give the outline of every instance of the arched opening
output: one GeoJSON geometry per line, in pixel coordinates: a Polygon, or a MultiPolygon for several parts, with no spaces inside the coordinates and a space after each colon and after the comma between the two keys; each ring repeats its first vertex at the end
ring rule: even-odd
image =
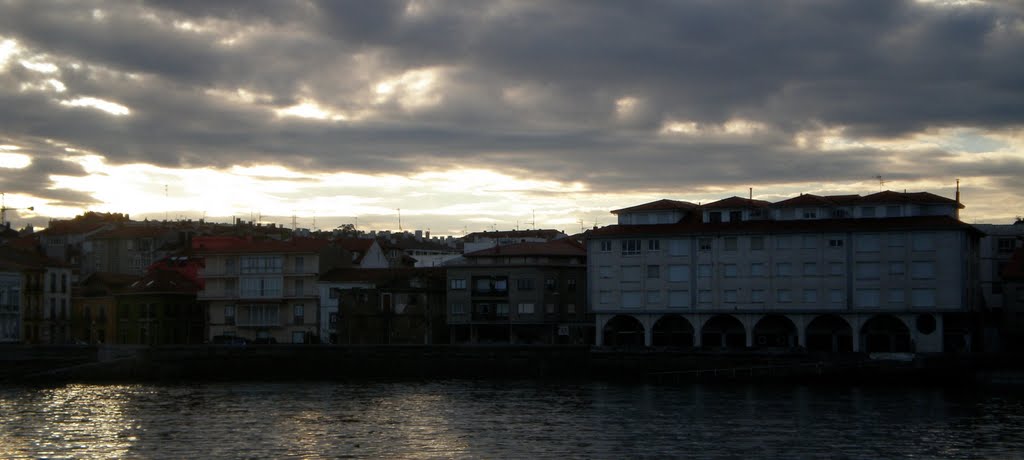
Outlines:
{"type": "Polygon", "coordinates": [[[853,352],[852,327],[842,318],[835,315],[824,315],[817,317],[809,323],[806,329],[806,346],[809,351],[820,352],[853,352]]]}
{"type": "Polygon", "coordinates": [[[797,346],[798,342],[796,327],[790,319],[781,315],[767,315],[758,321],[753,330],[753,345],[758,348],[791,348],[797,346]]]}
{"type": "Polygon", "coordinates": [[[709,347],[717,347],[733,349],[742,348],[746,348],[746,338],[745,329],[741,322],[736,318],[730,315],[716,315],[708,320],[705,324],[702,330],[702,345],[709,347]]]}
{"type": "Polygon", "coordinates": [[[689,347],[693,347],[694,329],[689,321],[678,315],[666,315],[659,319],[652,327],[653,341],[653,346],[689,347]]]}
{"type": "Polygon", "coordinates": [[[644,346],[644,328],[640,321],[631,316],[625,315],[617,315],[609,320],[605,325],[603,329],[604,344],[608,346],[644,346]]]}
{"type": "Polygon", "coordinates": [[[866,322],[861,329],[861,333],[863,344],[863,349],[868,352],[912,352],[909,328],[901,320],[891,315],[876,315],[866,322]]]}

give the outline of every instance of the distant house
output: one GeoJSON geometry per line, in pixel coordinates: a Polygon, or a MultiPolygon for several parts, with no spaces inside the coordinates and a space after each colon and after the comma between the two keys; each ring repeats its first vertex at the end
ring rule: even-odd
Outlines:
{"type": "Polygon", "coordinates": [[[447,286],[448,322],[453,343],[575,344],[587,344],[593,341],[593,319],[586,310],[586,252],[583,246],[567,237],[549,241],[517,243],[496,246],[469,253],[447,264],[447,286]]]}
{"type": "Polygon", "coordinates": [[[499,245],[504,246],[520,243],[537,243],[551,241],[558,239],[566,238],[568,236],[561,231],[550,229],[536,229],[534,230],[511,230],[505,231],[475,232],[468,234],[463,237],[463,253],[470,253],[494,247],[499,245]]]}
{"type": "Polygon", "coordinates": [[[447,329],[445,323],[444,294],[444,270],[436,268],[414,268],[370,269],[346,268],[331,270],[322,275],[318,283],[321,294],[321,337],[326,337],[329,343],[350,344],[420,344],[447,343],[447,329]]]}
{"type": "Polygon", "coordinates": [[[72,338],[76,343],[99,344],[113,344],[118,343],[118,328],[119,324],[118,303],[116,294],[131,284],[137,281],[139,277],[134,275],[117,274],[94,272],[81,279],[73,290],[71,319],[72,327],[72,338]]]}

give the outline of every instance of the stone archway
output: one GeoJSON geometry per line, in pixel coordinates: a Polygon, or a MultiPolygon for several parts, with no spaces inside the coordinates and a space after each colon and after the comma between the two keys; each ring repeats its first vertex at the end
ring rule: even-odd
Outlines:
{"type": "Polygon", "coordinates": [[[730,315],[723,314],[714,316],[707,321],[704,325],[701,332],[702,345],[708,347],[716,347],[732,349],[739,349],[746,348],[746,331],[740,320],[730,315]]]}
{"type": "Polygon", "coordinates": [[[808,351],[821,352],[853,352],[852,328],[846,320],[836,315],[823,315],[815,318],[809,323],[805,331],[806,337],[806,344],[808,351]]]}
{"type": "Polygon", "coordinates": [[[694,329],[688,320],[679,315],[670,314],[662,317],[652,326],[653,346],[693,347],[694,329]]]}
{"type": "Polygon", "coordinates": [[[785,316],[773,314],[762,317],[753,328],[753,346],[760,348],[791,348],[798,345],[797,329],[793,322],[785,316]]]}
{"type": "Polygon", "coordinates": [[[617,315],[610,319],[603,328],[604,345],[609,346],[644,346],[645,342],[643,325],[637,318],[627,315],[617,315]]]}
{"type": "Polygon", "coordinates": [[[881,314],[874,316],[863,324],[860,332],[862,339],[862,349],[867,352],[912,352],[910,331],[900,319],[892,315],[881,314]]]}

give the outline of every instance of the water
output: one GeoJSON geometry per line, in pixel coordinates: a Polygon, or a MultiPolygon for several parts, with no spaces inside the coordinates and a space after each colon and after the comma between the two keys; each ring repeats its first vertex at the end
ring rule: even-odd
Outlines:
{"type": "Polygon", "coordinates": [[[990,458],[1024,458],[1024,397],[1019,392],[909,388],[716,385],[651,386],[596,383],[548,383],[532,381],[439,381],[392,383],[239,383],[96,385],[75,384],[50,388],[0,387],[0,458],[449,458],[546,458],[703,457],[990,458]]]}

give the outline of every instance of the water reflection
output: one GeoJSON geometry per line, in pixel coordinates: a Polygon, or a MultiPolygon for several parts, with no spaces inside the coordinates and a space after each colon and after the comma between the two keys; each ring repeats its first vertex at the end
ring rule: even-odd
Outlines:
{"type": "Polygon", "coordinates": [[[170,385],[71,385],[53,388],[0,387],[0,457],[144,458],[201,456],[214,458],[339,457],[371,458],[444,457],[516,457],[551,458],[660,456],[815,457],[1013,457],[1024,451],[1024,404],[1019,394],[928,389],[733,385],[640,386],[607,384],[555,384],[530,381],[443,382],[348,384],[326,383],[266,383],[170,385]]]}

